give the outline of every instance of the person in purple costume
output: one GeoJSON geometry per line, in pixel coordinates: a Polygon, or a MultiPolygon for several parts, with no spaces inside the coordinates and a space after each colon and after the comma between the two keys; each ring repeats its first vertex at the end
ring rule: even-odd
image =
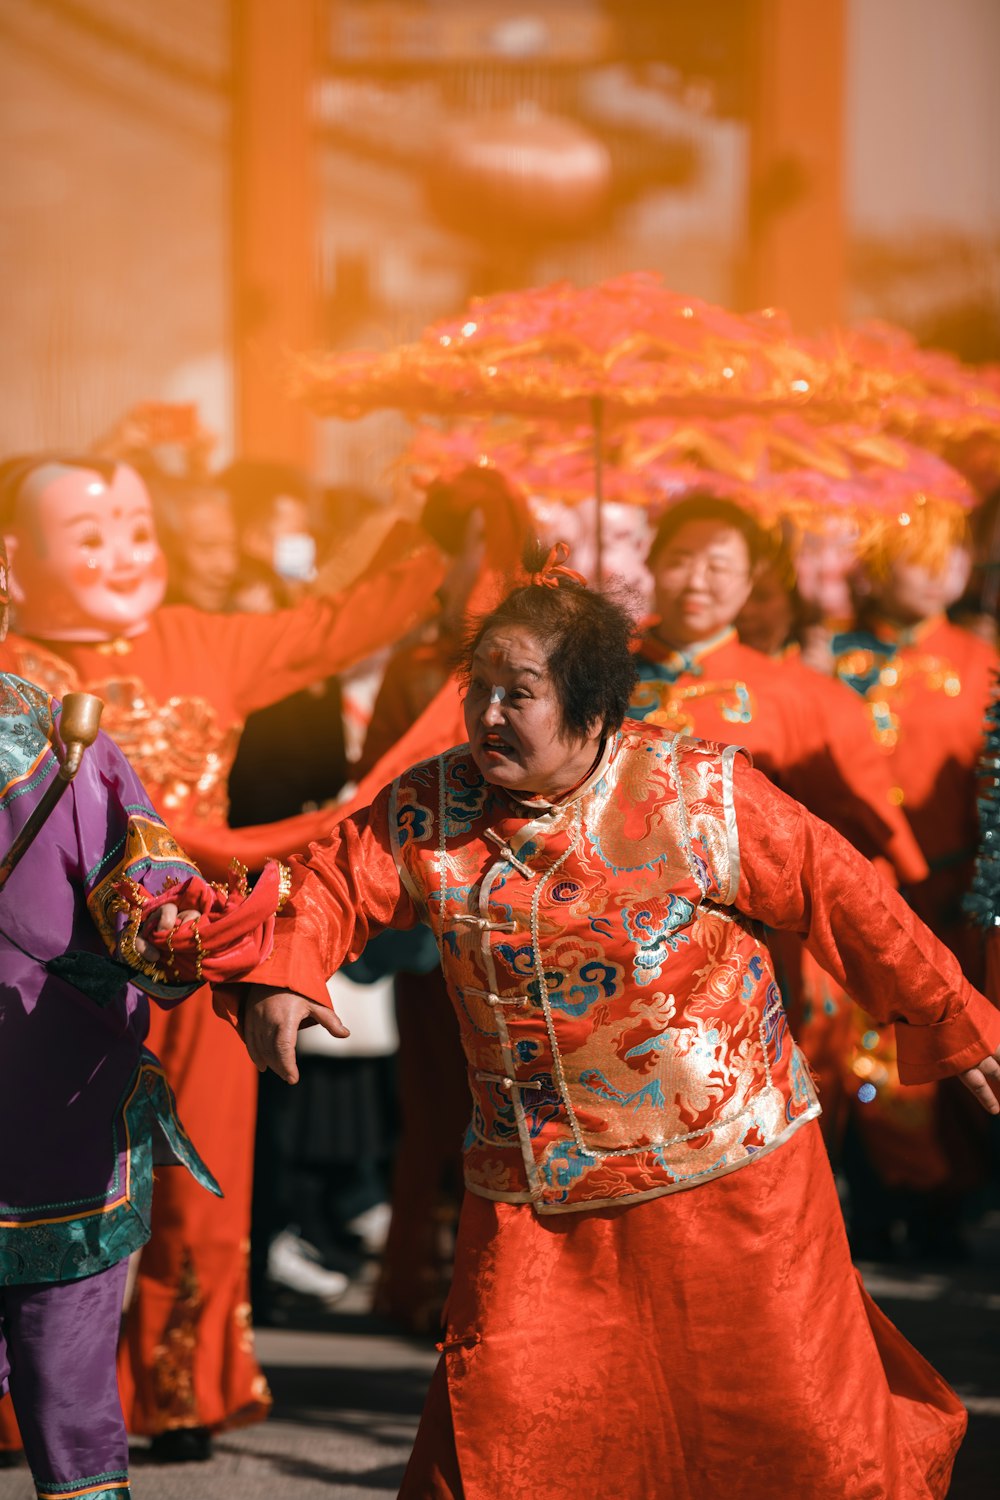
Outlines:
{"type": "MultiPolygon", "coordinates": [[[[101,734],[85,753],[80,768],[0,890],[0,1301],[0,1394],[9,1390],[37,1491],[46,1500],[87,1494],[88,1500],[119,1500],[130,1494],[127,1438],[117,1389],[115,1356],[129,1254],[148,1239],[154,1165],[182,1162],[209,1191],[220,1191],[182,1129],[160,1064],[145,1048],[151,989],[163,1005],[176,1003],[197,985],[158,985],[121,961],[119,937],[125,921],[113,886],[125,876],[153,893],[198,874],[160,820],[122,752],[101,734]]],[[[0,672],[0,858],[4,861],[27,819],[57,778],[61,764],[60,707],[41,687],[0,672]]],[[[7,626],[6,556],[0,543],[0,641],[7,626]]]]}

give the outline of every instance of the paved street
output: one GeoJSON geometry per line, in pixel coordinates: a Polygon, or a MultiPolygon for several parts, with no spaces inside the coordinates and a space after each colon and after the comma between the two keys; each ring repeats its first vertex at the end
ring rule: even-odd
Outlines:
{"type": "MultiPolygon", "coordinates": [[[[310,1326],[260,1330],[258,1347],[275,1396],[275,1413],[268,1423],[222,1436],[210,1464],[159,1468],[145,1463],[141,1446],[133,1451],[135,1500],[371,1500],[396,1494],[436,1355],[431,1345],[397,1337],[366,1315],[367,1289],[356,1285],[336,1311],[310,1326]]],[[[863,1266],[867,1286],[887,1313],[959,1391],[971,1412],[970,1431],[956,1468],[950,1500],[997,1500],[1000,1459],[1000,1214],[995,1214],[974,1237],[974,1259],[959,1270],[934,1272],[863,1266]]],[[[26,1469],[0,1473],[0,1500],[31,1500],[33,1491],[26,1469]]]]}

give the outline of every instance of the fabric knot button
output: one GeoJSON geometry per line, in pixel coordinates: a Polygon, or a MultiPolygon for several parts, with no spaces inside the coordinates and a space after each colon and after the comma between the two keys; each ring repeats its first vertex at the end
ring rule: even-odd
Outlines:
{"type": "Polygon", "coordinates": [[[435,1347],[439,1353],[446,1353],[458,1349],[471,1349],[480,1344],[482,1339],[481,1333],[476,1332],[466,1334],[448,1338],[436,1343],[435,1347]]]}

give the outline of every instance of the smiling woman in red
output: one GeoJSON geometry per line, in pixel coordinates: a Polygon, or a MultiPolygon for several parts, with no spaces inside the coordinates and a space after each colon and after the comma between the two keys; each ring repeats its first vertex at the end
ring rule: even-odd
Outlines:
{"type": "Polygon", "coordinates": [[[306,1021],[345,1034],[326,1002],[325,978],[381,929],[427,923],[437,937],[466,1052],[472,1109],[465,1151],[467,1189],[441,1359],[401,1494],[411,1500],[487,1500],[500,1495],[767,1500],[781,1492],[855,1500],[941,1500],[966,1420],[959,1400],[869,1301],[851,1266],[836,1193],[816,1124],[820,1104],[785,1019],[759,922],[802,932],[826,967],[898,1028],[901,1072],[910,1080],[960,1073],[987,1109],[998,1113],[1000,1018],[893,892],[847,844],[728,748],[624,720],[633,676],[628,616],[551,565],[486,616],[469,644],[465,713],[469,742],[411,768],[295,865],[292,893],[277,923],[274,955],[241,988],[244,1035],[253,1060],[295,1082],[294,1033],[306,1021]]]}

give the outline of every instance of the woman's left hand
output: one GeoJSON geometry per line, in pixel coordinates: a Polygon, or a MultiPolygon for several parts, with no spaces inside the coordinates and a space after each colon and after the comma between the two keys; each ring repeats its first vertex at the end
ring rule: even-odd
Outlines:
{"type": "Polygon", "coordinates": [[[141,925],[135,940],[135,948],[141,957],[154,964],[162,959],[166,938],[175,926],[191,918],[201,916],[198,911],[191,909],[180,911],[175,903],[168,902],[151,914],[141,925]]]}
{"type": "Polygon", "coordinates": [[[1000,1114],[1000,1049],[997,1054],[988,1055],[976,1066],[957,1075],[987,1112],[994,1115],[1000,1114]]]}
{"type": "Polygon", "coordinates": [[[261,1072],[269,1068],[287,1083],[296,1084],[299,1076],[296,1058],[296,1035],[302,1027],[318,1024],[336,1038],[343,1039],[351,1034],[331,1007],[316,1003],[294,992],[277,990],[258,985],[247,985],[239,1028],[252,1061],[261,1072]]]}

